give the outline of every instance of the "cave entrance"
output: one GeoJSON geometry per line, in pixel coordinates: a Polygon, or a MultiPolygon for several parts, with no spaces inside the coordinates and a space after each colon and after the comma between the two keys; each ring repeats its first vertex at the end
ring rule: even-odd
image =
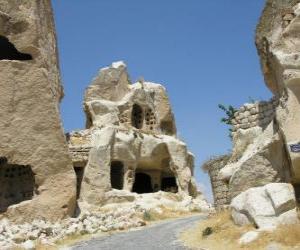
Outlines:
{"type": "Polygon", "coordinates": [[[22,61],[27,60],[31,60],[33,59],[31,55],[19,52],[13,44],[4,36],[1,36],[0,34],[0,60],[18,60],[22,61]]]}
{"type": "Polygon", "coordinates": [[[111,164],[110,176],[111,182],[111,186],[113,189],[117,189],[121,190],[123,189],[124,177],[124,166],[122,162],[120,161],[113,161],[111,164]]]}
{"type": "Polygon", "coordinates": [[[134,104],[132,108],[132,116],[131,114],[132,126],[133,126],[138,129],[141,129],[143,125],[143,121],[144,119],[143,114],[143,110],[140,105],[136,104],[134,104]]]}
{"type": "Polygon", "coordinates": [[[138,193],[138,194],[147,193],[152,193],[153,191],[151,179],[150,175],[143,173],[136,173],[135,178],[135,180],[132,191],[138,193]]]}
{"type": "Polygon", "coordinates": [[[177,193],[178,192],[178,188],[177,184],[176,179],[175,177],[163,177],[161,183],[161,190],[167,192],[177,193]]]}
{"type": "Polygon", "coordinates": [[[84,173],[84,168],[82,167],[74,166],[74,170],[76,174],[76,198],[78,199],[80,195],[81,187],[81,185],[84,173]]]}
{"type": "Polygon", "coordinates": [[[35,187],[35,176],[30,166],[26,165],[8,164],[6,157],[0,159],[0,184],[1,182],[0,191],[0,212],[5,212],[9,206],[19,203],[23,201],[32,199],[34,195],[35,187]]]}

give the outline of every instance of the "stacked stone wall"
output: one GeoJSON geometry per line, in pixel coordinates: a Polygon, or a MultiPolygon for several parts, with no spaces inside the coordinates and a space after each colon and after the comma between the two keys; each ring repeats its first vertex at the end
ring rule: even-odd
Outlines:
{"type": "Polygon", "coordinates": [[[266,126],[274,119],[275,115],[275,111],[278,104],[278,99],[277,99],[273,97],[268,101],[263,101],[252,103],[247,103],[245,104],[235,113],[234,118],[232,121],[233,129],[232,127],[233,132],[237,131],[239,129],[247,129],[252,128],[257,126],[264,127],[266,126]]]}
{"type": "Polygon", "coordinates": [[[214,206],[218,209],[222,208],[230,203],[229,195],[229,191],[228,184],[219,178],[219,173],[222,168],[226,166],[229,156],[225,155],[227,156],[222,156],[215,159],[209,161],[204,164],[203,169],[208,171],[210,177],[211,183],[214,199],[214,206]]]}

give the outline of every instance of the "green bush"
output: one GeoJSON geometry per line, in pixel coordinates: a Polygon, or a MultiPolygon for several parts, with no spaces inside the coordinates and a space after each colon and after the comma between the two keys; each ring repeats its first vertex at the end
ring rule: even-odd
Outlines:
{"type": "MultiPolygon", "coordinates": [[[[221,104],[219,104],[218,107],[225,112],[226,116],[226,117],[221,118],[221,122],[226,124],[227,125],[232,125],[232,121],[234,118],[234,114],[239,110],[235,109],[232,105],[230,105],[227,107],[221,104]]],[[[232,128],[229,128],[229,137],[232,138],[231,132],[232,134],[232,128]]]]}

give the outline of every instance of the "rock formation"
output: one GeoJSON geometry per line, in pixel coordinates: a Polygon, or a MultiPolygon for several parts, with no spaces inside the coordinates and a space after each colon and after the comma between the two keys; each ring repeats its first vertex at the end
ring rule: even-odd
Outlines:
{"type": "Polygon", "coordinates": [[[233,148],[232,155],[226,166],[219,171],[219,177],[228,185],[230,200],[252,187],[258,187],[275,182],[284,182],[293,184],[298,200],[300,195],[300,127],[299,103],[300,93],[300,62],[299,58],[300,46],[299,28],[300,20],[300,6],[299,1],[289,0],[285,1],[277,0],[268,0],[257,28],[256,37],[256,43],[267,87],[272,91],[273,97],[268,101],[262,101],[244,104],[234,115],[232,132],[233,142],[233,148]]]}
{"type": "Polygon", "coordinates": [[[299,223],[299,221],[296,209],[296,203],[294,190],[292,185],[287,183],[271,183],[261,187],[251,188],[237,196],[231,202],[233,220],[238,225],[254,224],[257,228],[264,229],[271,229],[275,227],[279,224],[288,224],[299,223]]]}
{"type": "Polygon", "coordinates": [[[86,130],[72,132],[69,136],[69,146],[78,180],[78,195],[80,201],[96,207],[112,202],[127,202],[137,199],[131,192],[142,194],[162,191],[176,193],[182,197],[197,196],[198,194],[193,175],[194,157],[188,150],[185,143],[176,138],[176,130],[174,118],[165,89],[162,85],[141,80],[131,85],[124,62],[116,62],[109,67],[101,69],[98,75],[87,89],[85,95],[84,108],[87,117],[86,130]]]}
{"type": "Polygon", "coordinates": [[[75,205],[75,187],[76,180],[59,116],[59,103],[63,95],[58,65],[56,42],[53,19],[50,0],[34,0],[30,1],[12,0],[0,0],[0,87],[1,91],[0,106],[0,132],[1,136],[0,147],[0,176],[1,180],[0,195],[0,217],[6,217],[13,221],[30,221],[43,218],[49,220],[56,220],[73,214],[75,205]]]}
{"type": "Polygon", "coordinates": [[[285,147],[289,161],[289,165],[291,172],[291,181],[296,184],[300,182],[300,154],[298,149],[300,145],[300,116],[299,112],[300,84],[300,57],[299,59],[300,47],[299,27],[300,21],[300,5],[298,0],[288,0],[284,1],[276,0],[268,0],[257,29],[256,42],[261,61],[262,68],[264,75],[266,84],[272,92],[279,100],[279,104],[276,109],[276,118],[282,141],[285,147]]]}

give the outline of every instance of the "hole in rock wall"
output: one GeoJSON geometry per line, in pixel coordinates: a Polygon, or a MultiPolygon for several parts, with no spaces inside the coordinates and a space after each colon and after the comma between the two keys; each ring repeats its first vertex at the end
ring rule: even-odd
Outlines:
{"type": "Polygon", "coordinates": [[[160,125],[161,129],[164,134],[171,135],[174,133],[174,127],[172,122],[170,121],[162,121],[160,125]]]}
{"type": "Polygon", "coordinates": [[[163,178],[162,179],[161,186],[161,190],[167,192],[177,193],[178,191],[178,187],[176,182],[176,178],[174,177],[165,177],[163,178]]]}
{"type": "Polygon", "coordinates": [[[135,180],[132,191],[138,193],[138,194],[147,193],[152,193],[153,191],[151,179],[150,175],[143,173],[136,173],[135,176],[135,180]]]}
{"type": "Polygon", "coordinates": [[[113,189],[117,189],[121,190],[123,189],[124,177],[124,166],[122,162],[118,161],[113,161],[111,164],[110,179],[111,177],[111,186],[113,189]]]}
{"type": "Polygon", "coordinates": [[[13,44],[5,37],[0,35],[0,60],[21,60],[19,61],[27,60],[31,60],[33,59],[31,55],[19,52],[13,44]]]}
{"type": "Polygon", "coordinates": [[[143,121],[144,119],[143,114],[143,110],[138,104],[134,104],[132,108],[132,114],[131,118],[132,122],[132,126],[133,126],[138,129],[141,129],[143,126],[143,121]]]}
{"type": "Polygon", "coordinates": [[[4,156],[3,158],[0,158],[0,184],[1,182],[0,189],[0,212],[5,212],[9,206],[19,203],[23,201],[32,199],[34,195],[35,187],[35,179],[33,171],[29,165],[25,165],[9,164],[4,156]]]}
{"type": "Polygon", "coordinates": [[[78,167],[74,166],[74,170],[76,174],[76,198],[78,199],[80,195],[81,185],[84,173],[84,168],[82,167],[78,167]]]}

